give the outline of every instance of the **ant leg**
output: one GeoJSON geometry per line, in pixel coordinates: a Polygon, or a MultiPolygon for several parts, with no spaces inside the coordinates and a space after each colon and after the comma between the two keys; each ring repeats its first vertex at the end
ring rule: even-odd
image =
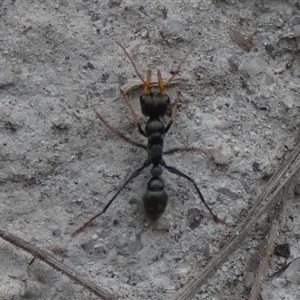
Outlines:
{"type": "Polygon", "coordinates": [[[184,147],[178,147],[170,149],[162,153],[165,155],[168,155],[180,152],[186,152],[203,153],[207,155],[208,157],[213,159],[216,164],[223,165],[227,165],[230,163],[229,154],[226,150],[224,150],[222,146],[220,146],[216,148],[204,148],[184,147]]]}
{"type": "Polygon", "coordinates": [[[179,90],[177,93],[176,99],[175,97],[173,108],[172,109],[171,118],[167,126],[166,125],[165,133],[167,133],[174,121],[176,116],[177,110],[181,95],[181,93],[179,90]]]}
{"type": "Polygon", "coordinates": [[[185,178],[193,184],[201,200],[212,216],[215,222],[220,223],[223,225],[228,226],[228,224],[217,216],[217,215],[213,213],[213,212],[209,206],[206,202],[200,190],[196,184],[194,180],[194,179],[183,173],[177,169],[173,167],[169,166],[166,165],[164,161],[163,160],[160,164],[170,172],[179,176],[185,178]]]}
{"type": "Polygon", "coordinates": [[[175,147],[177,148],[172,148],[162,153],[165,155],[168,155],[180,152],[190,152],[203,153],[208,154],[210,153],[210,149],[199,148],[191,147],[175,147]]]}
{"type": "Polygon", "coordinates": [[[190,49],[184,57],[180,62],[174,71],[172,71],[172,75],[168,80],[161,91],[162,92],[166,89],[178,74],[182,65],[183,65],[186,60],[188,56],[191,52],[194,49],[190,49]]]}
{"type": "Polygon", "coordinates": [[[132,173],[132,174],[123,184],[118,190],[108,203],[105,206],[100,213],[97,214],[91,218],[85,223],[73,232],[71,235],[74,236],[78,234],[83,231],[86,227],[90,225],[94,219],[95,219],[106,212],[107,208],[108,209],[115,199],[119,194],[126,186],[127,184],[135,178],[147,167],[151,164],[151,162],[147,160],[146,160],[142,167],[141,167],[132,173]]]}
{"type": "Polygon", "coordinates": [[[97,116],[104,126],[117,136],[127,142],[131,144],[140,148],[142,148],[146,150],[148,148],[145,145],[138,143],[132,140],[127,137],[122,133],[115,128],[110,125],[98,112],[95,112],[97,116]]]}
{"type": "Polygon", "coordinates": [[[127,94],[121,89],[120,90],[120,91],[126,102],[130,110],[130,112],[133,118],[134,122],[138,128],[140,134],[146,137],[146,135],[144,131],[141,126],[139,119],[130,101],[127,94]]]}

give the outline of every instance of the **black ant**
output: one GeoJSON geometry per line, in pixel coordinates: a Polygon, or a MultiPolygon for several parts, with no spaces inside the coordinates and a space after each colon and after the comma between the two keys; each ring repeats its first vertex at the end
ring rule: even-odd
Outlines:
{"type": "Polygon", "coordinates": [[[174,71],[166,83],[163,82],[161,72],[157,70],[158,83],[159,91],[153,91],[152,87],[154,85],[151,81],[151,70],[147,70],[146,79],[144,79],[138,71],[134,62],[124,46],[117,42],[122,49],[134,68],[136,73],[142,82],[144,87],[140,100],[141,109],[144,116],[149,117],[144,129],[142,129],[139,119],[125,91],[121,89],[120,90],[128,106],[134,121],[138,128],[140,134],[147,138],[148,142],[147,146],[134,141],[128,138],[112,126],[96,111],[96,114],[100,121],[113,133],[129,143],[147,151],[147,158],[143,165],[135,171],[123,184],[102,210],[102,211],[90,219],[75,231],[73,232],[73,236],[81,232],[95,219],[106,211],[126,185],[139,175],[146,167],[152,165],[151,174],[151,178],[148,183],[146,191],[143,197],[143,202],[146,215],[152,220],[158,219],[164,213],[168,200],[168,195],[164,187],[164,183],[161,177],[162,171],[162,167],[170,172],[186,179],[192,183],[196,190],[201,200],[212,216],[215,222],[227,225],[225,221],[221,220],[218,216],[214,214],[206,202],[200,190],[192,178],[173,167],[166,165],[162,154],[170,154],[181,151],[198,151],[194,148],[176,148],[163,152],[164,136],[169,130],[175,118],[181,95],[180,91],[178,91],[172,107],[170,120],[166,127],[160,118],[166,115],[170,104],[170,97],[164,92],[174,79],[189,54],[189,51],[185,56],[174,71]]]}

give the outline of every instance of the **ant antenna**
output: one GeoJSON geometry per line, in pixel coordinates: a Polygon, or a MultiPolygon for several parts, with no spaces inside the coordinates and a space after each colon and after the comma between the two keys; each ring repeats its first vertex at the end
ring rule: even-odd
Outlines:
{"type": "Polygon", "coordinates": [[[134,68],[135,71],[138,76],[144,84],[144,92],[150,92],[151,73],[151,70],[149,70],[147,71],[147,75],[146,82],[144,79],[137,69],[137,68],[133,60],[125,48],[121,43],[117,41],[116,43],[120,46],[131,63],[134,68]]]}

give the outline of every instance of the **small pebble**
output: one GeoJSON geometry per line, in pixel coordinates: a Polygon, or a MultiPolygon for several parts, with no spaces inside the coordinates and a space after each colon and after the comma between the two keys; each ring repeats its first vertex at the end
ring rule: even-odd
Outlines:
{"type": "Polygon", "coordinates": [[[152,225],[154,229],[159,230],[165,231],[169,230],[169,229],[171,226],[170,222],[167,218],[162,216],[161,218],[155,221],[152,225]]]}
{"type": "Polygon", "coordinates": [[[93,234],[92,237],[93,240],[97,240],[98,239],[98,235],[97,234],[93,234]]]}

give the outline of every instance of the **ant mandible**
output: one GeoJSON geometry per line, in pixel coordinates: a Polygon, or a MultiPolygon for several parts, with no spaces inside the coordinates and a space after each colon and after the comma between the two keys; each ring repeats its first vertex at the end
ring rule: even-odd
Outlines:
{"type": "Polygon", "coordinates": [[[170,154],[181,151],[194,151],[196,148],[176,148],[163,152],[164,136],[169,130],[175,118],[181,95],[180,91],[178,91],[172,107],[170,120],[166,127],[160,118],[166,115],[170,105],[170,98],[165,92],[166,88],[171,84],[190,52],[185,55],[166,83],[163,82],[161,72],[157,70],[159,92],[152,89],[153,85],[151,81],[151,70],[147,70],[145,80],[138,71],[136,66],[133,60],[122,44],[118,43],[131,63],[137,75],[142,82],[144,87],[142,95],[140,97],[140,104],[143,115],[149,118],[146,123],[145,129],[142,129],[139,119],[125,91],[121,89],[119,89],[128,106],[131,114],[140,134],[148,139],[147,146],[134,141],[130,139],[111,125],[96,111],[96,115],[104,126],[117,136],[129,143],[147,151],[147,159],[141,167],[134,171],[132,175],[126,180],[111,199],[105,206],[102,211],[94,216],[72,233],[73,236],[84,230],[95,219],[107,210],[122,190],[147,167],[152,165],[151,174],[151,178],[148,183],[146,191],[143,197],[143,202],[146,215],[152,220],[158,219],[165,210],[168,200],[168,195],[165,189],[163,181],[161,177],[162,171],[162,167],[170,172],[186,179],[192,183],[199,197],[212,216],[215,222],[227,225],[227,223],[214,214],[206,202],[200,190],[192,178],[173,167],[166,164],[163,158],[163,154],[170,154]]]}

